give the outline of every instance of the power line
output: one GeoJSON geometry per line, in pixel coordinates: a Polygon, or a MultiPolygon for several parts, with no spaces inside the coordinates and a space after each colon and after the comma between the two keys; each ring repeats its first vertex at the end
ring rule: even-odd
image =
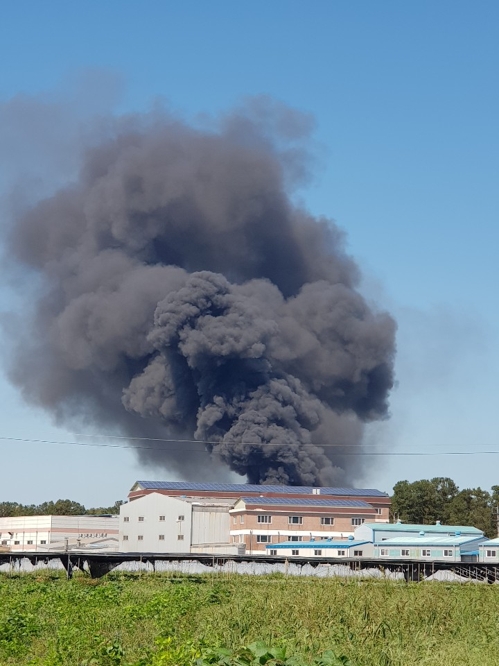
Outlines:
{"type": "MultiPolygon", "coordinates": [[[[376,451],[372,452],[360,451],[340,451],[339,456],[368,456],[391,457],[420,457],[455,456],[499,455],[499,450],[489,450],[487,451],[433,451],[429,452],[421,451],[390,452],[376,451]]],[[[158,446],[138,446],[108,443],[98,443],[40,439],[0,436],[0,441],[9,442],[76,446],[98,448],[115,448],[133,450],[158,450],[158,446]]],[[[204,445],[216,445],[221,443],[216,441],[198,440],[164,439],[160,438],[131,438],[119,436],[110,436],[118,439],[129,440],[139,440],[169,443],[182,443],[204,445]]],[[[204,453],[205,451],[198,448],[185,446],[175,447],[168,446],[164,451],[189,451],[193,453],[204,453]]],[[[305,444],[301,447],[328,448],[350,448],[355,445],[330,444],[318,446],[310,444],[305,444]]],[[[247,444],[261,446],[263,442],[242,442],[247,444]]],[[[266,443],[266,446],[280,448],[277,444],[266,443]]],[[[90,437],[108,438],[102,435],[90,435],[90,437]]]]}

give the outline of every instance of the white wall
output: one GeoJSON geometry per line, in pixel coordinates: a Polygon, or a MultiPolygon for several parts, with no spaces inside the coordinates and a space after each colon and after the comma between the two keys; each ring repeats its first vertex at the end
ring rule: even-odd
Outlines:
{"type": "Polygon", "coordinates": [[[124,552],[181,553],[190,553],[192,522],[192,504],[182,500],[157,493],[152,493],[120,506],[120,518],[119,551],[124,552]],[[164,515],[164,520],[159,519],[164,515]],[[182,515],[184,520],[179,520],[182,515]]]}
{"type": "Polygon", "coordinates": [[[229,544],[229,524],[230,518],[229,513],[230,505],[218,507],[193,504],[192,523],[192,545],[198,546],[204,544],[229,544]]]}

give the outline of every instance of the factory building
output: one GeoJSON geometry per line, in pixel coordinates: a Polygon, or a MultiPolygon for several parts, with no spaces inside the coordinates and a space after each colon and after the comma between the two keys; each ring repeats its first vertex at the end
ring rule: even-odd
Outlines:
{"type": "Polygon", "coordinates": [[[394,523],[383,524],[379,522],[372,523],[367,521],[355,529],[355,538],[372,542],[373,543],[395,538],[417,536],[422,534],[428,536],[432,535],[444,537],[467,536],[483,537],[483,531],[471,526],[444,525],[438,521],[434,524],[430,525],[424,524],[408,524],[398,521],[394,523]]]}
{"type": "Polygon", "coordinates": [[[37,516],[0,517],[0,544],[2,548],[14,552],[40,552],[54,550],[82,549],[92,547],[108,550],[118,550],[119,523],[118,516],[93,516],[89,515],[72,516],[46,515],[37,516]]]}
{"type": "Polygon", "coordinates": [[[471,535],[463,536],[458,533],[454,536],[426,535],[424,531],[420,534],[407,537],[399,537],[387,539],[378,543],[374,543],[374,558],[425,560],[435,561],[439,560],[455,562],[478,560],[479,544],[483,541],[483,536],[471,535]]]}
{"type": "Polygon", "coordinates": [[[151,493],[120,506],[120,537],[119,546],[121,552],[182,553],[191,552],[234,554],[239,551],[229,543],[229,510],[232,505],[231,500],[214,500],[206,499],[202,501],[185,497],[172,497],[159,493],[151,493]]]}
{"type": "Polygon", "coordinates": [[[265,497],[241,497],[229,512],[231,517],[230,532],[230,540],[232,544],[243,544],[247,553],[251,554],[266,553],[268,544],[278,544],[282,542],[307,542],[312,540],[345,539],[353,535],[355,528],[367,521],[373,521],[376,516],[375,508],[366,501],[349,499],[331,499],[292,497],[294,498],[265,497]]]}
{"type": "Polygon", "coordinates": [[[265,497],[296,498],[300,497],[313,499],[362,500],[370,504],[375,509],[376,521],[389,522],[390,498],[388,494],[375,489],[366,489],[300,486],[268,485],[215,483],[137,481],[130,490],[128,497],[129,501],[133,501],[154,492],[172,497],[179,497],[203,500],[232,500],[233,505],[239,498],[252,496],[265,497]]]}

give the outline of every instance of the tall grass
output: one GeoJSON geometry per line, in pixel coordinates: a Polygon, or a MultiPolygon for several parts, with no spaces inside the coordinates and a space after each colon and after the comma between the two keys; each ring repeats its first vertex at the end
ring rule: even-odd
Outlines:
{"type": "Polygon", "coordinates": [[[226,648],[237,656],[224,658],[224,663],[242,663],[240,647],[260,640],[274,649],[285,648],[286,654],[306,664],[328,649],[354,666],[404,666],[415,664],[438,666],[497,666],[499,662],[499,585],[429,583],[407,584],[402,582],[226,575],[188,577],[160,575],[127,576],[116,574],[97,582],[80,575],[70,582],[53,574],[44,576],[25,575],[15,578],[0,577],[0,665],[23,664],[34,666],[188,666],[209,652],[216,661],[217,649],[226,648]]]}

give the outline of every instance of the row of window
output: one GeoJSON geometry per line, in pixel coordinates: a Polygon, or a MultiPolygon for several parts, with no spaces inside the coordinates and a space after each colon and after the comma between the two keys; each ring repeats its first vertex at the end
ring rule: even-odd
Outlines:
{"type": "MultiPolygon", "coordinates": [[[[410,557],[410,549],[400,549],[400,557],[410,557]]],[[[431,557],[431,549],[421,549],[421,557],[431,557]]],[[[443,549],[443,557],[453,557],[453,549],[443,549]]],[[[380,551],[380,556],[389,556],[390,553],[388,549],[383,549],[383,547],[380,551]]]]}
{"type": "MultiPolygon", "coordinates": [[[[179,515],[177,519],[177,522],[181,522],[185,520],[185,516],[183,515],[179,515]]],[[[145,522],[145,517],[143,516],[138,516],[138,522],[145,522]]],[[[160,515],[159,517],[159,521],[163,521],[162,522],[166,520],[166,516],[164,515],[160,515]]],[[[128,516],[124,516],[123,519],[124,522],[130,522],[130,517],[128,516]]]]}
{"type": "MultiPolygon", "coordinates": [[[[24,543],[27,545],[33,545],[35,541],[31,540],[28,540],[24,543]]],[[[9,545],[7,540],[1,540],[1,545],[5,546],[9,545]]],[[[14,540],[13,544],[16,545],[21,545],[21,541],[19,540],[14,540]]],[[[44,545],[48,542],[45,540],[40,540],[39,543],[40,545],[44,545]]]]}
{"type": "MultiPolygon", "coordinates": [[[[181,541],[184,540],[184,535],[180,534],[178,535],[177,536],[177,540],[181,541]]],[[[159,540],[165,540],[165,534],[161,534],[157,536],[159,540]]],[[[123,535],[122,537],[123,541],[127,541],[129,540],[129,536],[127,535],[123,535]]],[[[137,538],[138,541],[142,541],[144,539],[143,535],[138,535],[137,538]]]]}
{"type": "MultiPolygon", "coordinates": [[[[364,551],[360,550],[353,550],[354,557],[362,557],[364,551]]],[[[324,552],[320,549],[316,549],[314,552],[314,556],[322,556],[324,552]]],[[[337,553],[339,557],[347,555],[345,550],[338,550],[337,553]]],[[[292,549],[291,556],[299,556],[299,550],[292,549]]],[[[270,555],[277,555],[277,549],[270,549],[270,555]]]]}
{"type": "MultiPolygon", "coordinates": [[[[257,516],[257,522],[261,524],[272,524],[272,515],[266,514],[261,514],[257,516]]],[[[303,525],[303,516],[288,516],[288,525],[303,525]]],[[[335,518],[331,516],[324,516],[320,518],[320,524],[323,525],[330,526],[334,525],[335,518]]],[[[350,519],[353,526],[357,526],[361,525],[365,522],[365,518],[355,517],[350,519]]],[[[240,524],[244,524],[244,515],[240,514],[239,519],[240,524]]],[[[237,524],[237,517],[233,516],[233,523],[237,524]]]]}

